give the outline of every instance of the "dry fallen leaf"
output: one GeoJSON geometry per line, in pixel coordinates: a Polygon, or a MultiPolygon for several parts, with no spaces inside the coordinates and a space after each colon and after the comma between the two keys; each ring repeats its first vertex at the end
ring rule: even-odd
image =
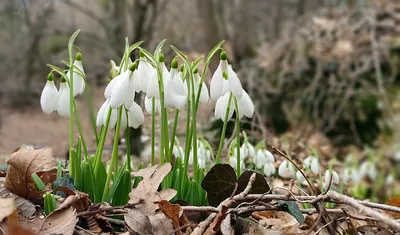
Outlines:
{"type": "MultiPolygon", "coordinates": [[[[394,206],[396,207],[400,207],[400,198],[392,198],[386,202],[386,205],[394,206]]],[[[387,213],[395,219],[400,219],[400,213],[394,212],[392,212],[388,211],[387,213]]]]}
{"type": "Polygon", "coordinates": [[[4,187],[22,197],[33,200],[38,200],[42,199],[42,191],[37,190],[36,186],[31,177],[32,173],[37,172],[42,179],[46,186],[51,179],[55,170],[47,171],[55,166],[56,162],[51,148],[46,147],[39,149],[33,149],[21,148],[16,152],[12,154],[10,159],[8,162],[9,166],[7,171],[7,175],[5,180],[4,187]]]}
{"type": "Polygon", "coordinates": [[[14,200],[14,204],[16,209],[24,216],[26,217],[30,217],[34,215],[36,211],[36,208],[34,204],[24,198],[12,193],[8,190],[3,187],[3,185],[0,185],[0,197],[3,198],[9,198],[14,200]]]}
{"type": "MultiPolygon", "coordinates": [[[[158,202],[155,202],[155,204],[158,204],[160,210],[171,220],[174,227],[174,229],[178,229],[180,226],[180,217],[183,213],[183,212],[178,204],[172,204],[165,200],[162,200],[158,202]]],[[[182,231],[178,230],[175,234],[180,235],[182,231]]]]}
{"type": "Polygon", "coordinates": [[[166,189],[159,192],[157,191],[162,181],[166,175],[170,172],[171,168],[171,163],[166,163],[161,166],[156,165],[152,167],[139,170],[138,172],[133,173],[131,175],[144,177],[143,178],[136,188],[132,189],[131,193],[129,194],[130,198],[129,203],[133,204],[137,203],[142,199],[146,200],[144,203],[137,206],[136,207],[147,215],[153,215],[157,208],[157,205],[153,203],[157,201],[165,200],[169,201],[176,195],[176,191],[172,189],[166,189]]]}
{"type": "Polygon", "coordinates": [[[152,232],[152,226],[150,222],[149,217],[142,212],[142,211],[135,208],[131,208],[133,209],[129,209],[128,213],[124,215],[124,219],[129,228],[135,232],[139,234],[151,234],[152,232]]]}
{"type": "Polygon", "coordinates": [[[8,229],[7,234],[10,235],[18,235],[22,234],[27,235],[35,235],[35,233],[24,228],[19,224],[17,211],[13,210],[15,211],[9,216],[8,215],[7,221],[8,229]]]}
{"type": "Polygon", "coordinates": [[[0,198],[0,222],[4,220],[3,219],[10,215],[14,210],[14,199],[10,198],[6,199],[2,198],[0,198]]]}
{"type": "Polygon", "coordinates": [[[149,216],[149,219],[152,226],[152,234],[157,235],[173,234],[174,233],[174,229],[172,224],[168,218],[162,213],[157,213],[157,214],[149,216]]]}
{"type": "Polygon", "coordinates": [[[41,235],[61,234],[66,235],[73,234],[75,226],[78,220],[77,218],[77,214],[74,208],[70,207],[62,210],[57,210],[53,212],[47,217],[46,218],[38,234],[41,235]]]}
{"type": "Polygon", "coordinates": [[[82,211],[87,211],[89,207],[91,204],[88,194],[87,194],[83,192],[76,191],[73,195],[68,196],[59,206],[57,209],[57,210],[61,210],[71,206],[75,208],[77,213],[84,212],[82,211]]]}

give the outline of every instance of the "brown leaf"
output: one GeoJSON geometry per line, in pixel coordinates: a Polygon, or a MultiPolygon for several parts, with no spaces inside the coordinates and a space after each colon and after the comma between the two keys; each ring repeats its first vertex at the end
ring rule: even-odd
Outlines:
{"type": "Polygon", "coordinates": [[[207,235],[213,235],[217,234],[220,230],[221,229],[221,225],[227,214],[227,212],[229,208],[230,207],[226,205],[231,203],[228,201],[222,205],[220,212],[218,213],[214,220],[207,229],[204,234],[207,235]]]}
{"type": "Polygon", "coordinates": [[[10,198],[6,199],[2,198],[0,198],[0,223],[5,218],[11,214],[13,213],[14,209],[14,199],[10,198]]]}
{"type": "Polygon", "coordinates": [[[75,208],[77,213],[84,212],[82,211],[87,211],[90,205],[91,205],[91,201],[89,199],[88,194],[82,192],[76,191],[74,195],[69,196],[61,203],[57,209],[57,210],[61,210],[71,206],[75,208]]]}
{"type": "Polygon", "coordinates": [[[8,230],[7,234],[12,235],[18,235],[22,234],[27,235],[34,235],[36,234],[32,232],[23,228],[19,223],[18,220],[18,215],[16,211],[14,209],[14,212],[7,218],[8,230]]]}
{"type": "Polygon", "coordinates": [[[174,229],[172,224],[165,214],[161,213],[157,213],[157,214],[149,216],[149,219],[152,226],[152,234],[157,235],[161,235],[170,234],[174,233],[174,229]]]}
{"type": "MultiPolygon", "coordinates": [[[[182,214],[181,211],[180,205],[176,204],[172,204],[165,200],[162,200],[158,202],[154,202],[159,206],[159,209],[171,220],[175,230],[179,228],[180,226],[180,214],[182,214]]],[[[178,230],[175,234],[180,235],[182,231],[178,230]]]]}
{"type": "Polygon", "coordinates": [[[141,210],[134,208],[130,209],[129,209],[128,213],[124,215],[124,218],[126,223],[130,229],[139,234],[151,234],[152,232],[152,225],[151,225],[149,217],[142,212],[141,210]]]}
{"type": "Polygon", "coordinates": [[[14,199],[14,204],[17,209],[21,212],[23,216],[28,217],[30,217],[34,215],[36,211],[36,208],[34,204],[24,198],[12,193],[8,190],[3,187],[3,185],[0,185],[0,197],[3,198],[10,198],[14,199]]]}
{"type": "MultiPolygon", "coordinates": [[[[392,198],[386,202],[386,204],[391,206],[400,207],[400,198],[398,197],[396,198],[392,198]]],[[[395,219],[400,219],[400,213],[394,212],[392,212],[388,211],[390,212],[386,212],[395,219]]]]}
{"type": "Polygon", "coordinates": [[[70,207],[62,210],[57,210],[51,213],[45,220],[38,234],[40,235],[61,234],[66,235],[70,234],[72,235],[74,231],[75,226],[77,222],[77,214],[74,208],[70,207]]]}
{"type": "Polygon", "coordinates": [[[49,171],[49,169],[55,167],[56,161],[53,155],[51,148],[46,147],[39,149],[31,149],[21,148],[16,152],[12,154],[10,159],[8,162],[9,166],[7,172],[6,181],[5,179],[4,187],[22,197],[33,200],[42,200],[42,192],[37,189],[35,184],[31,177],[32,173],[38,172],[45,184],[51,183],[50,181],[54,172],[54,170],[49,171]]]}
{"type": "Polygon", "coordinates": [[[138,185],[138,186],[131,191],[129,203],[131,204],[138,203],[142,198],[146,201],[142,204],[137,206],[138,209],[142,211],[147,215],[153,215],[158,207],[153,202],[157,201],[166,200],[170,200],[176,195],[176,191],[172,189],[168,189],[158,192],[159,186],[166,175],[170,172],[171,168],[171,163],[166,163],[161,166],[156,165],[152,167],[139,170],[139,171],[131,174],[134,176],[139,176],[143,177],[142,181],[138,185]]]}

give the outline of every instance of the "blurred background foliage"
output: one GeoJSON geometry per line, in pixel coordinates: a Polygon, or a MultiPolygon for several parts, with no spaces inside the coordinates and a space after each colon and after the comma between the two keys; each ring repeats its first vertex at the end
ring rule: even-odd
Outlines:
{"type": "MultiPolygon", "coordinates": [[[[367,145],[388,146],[389,152],[397,151],[397,143],[400,138],[398,127],[400,123],[399,69],[400,57],[400,7],[396,0],[188,0],[1,0],[0,5],[0,74],[0,121],[6,107],[18,108],[32,105],[38,106],[39,96],[48,72],[47,63],[61,65],[60,61],[67,58],[66,44],[70,35],[78,28],[82,30],[77,42],[83,53],[88,82],[92,86],[105,86],[108,76],[110,59],[118,61],[123,52],[124,37],[128,37],[131,43],[142,40],[146,48],[152,49],[161,40],[165,38],[172,44],[186,52],[194,59],[208,51],[219,41],[225,39],[225,50],[229,53],[230,60],[256,105],[255,117],[243,125],[256,137],[265,137],[273,144],[273,137],[290,133],[291,138],[306,140],[318,133],[335,146],[355,145],[359,147],[367,145]]],[[[174,54],[166,47],[166,56],[170,59],[174,54]]],[[[220,123],[214,123],[214,127],[219,127],[220,123]]],[[[218,60],[210,67],[215,68],[218,60]]],[[[135,136],[140,137],[140,130],[135,136]]]]}

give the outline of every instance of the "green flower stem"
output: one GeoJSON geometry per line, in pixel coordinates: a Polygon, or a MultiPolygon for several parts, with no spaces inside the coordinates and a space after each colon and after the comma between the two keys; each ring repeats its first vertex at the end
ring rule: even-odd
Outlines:
{"type": "Polygon", "coordinates": [[[239,178],[241,173],[241,169],[240,168],[241,164],[240,151],[240,123],[239,112],[238,105],[236,97],[234,97],[236,116],[236,138],[237,156],[237,178],[239,178]]]}
{"type": "Polygon", "coordinates": [[[164,93],[163,76],[163,72],[159,61],[157,64],[158,85],[159,86],[160,102],[161,110],[159,110],[159,111],[161,115],[161,126],[160,131],[161,129],[160,138],[160,165],[164,164],[165,158],[165,154],[169,153],[166,151],[168,148],[168,126],[166,126],[167,122],[167,119],[165,107],[164,93]]]}
{"type": "Polygon", "coordinates": [[[230,94],[228,104],[226,109],[226,113],[224,119],[223,128],[221,134],[218,150],[216,157],[216,164],[220,163],[221,159],[221,156],[224,143],[225,139],[226,130],[228,122],[230,108],[232,97],[233,97],[231,92],[230,94]]]}
{"type": "Polygon", "coordinates": [[[188,173],[188,161],[190,152],[191,144],[191,131],[190,127],[191,121],[190,112],[191,114],[191,104],[189,96],[190,94],[190,86],[188,82],[188,91],[187,108],[186,127],[185,149],[184,156],[184,172],[188,173]]]}
{"type": "MultiPolygon", "coordinates": [[[[196,180],[197,176],[196,172],[197,172],[198,167],[197,150],[197,135],[196,120],[197,110],[195,93],[194,80],[193,74],[191,70],[188,72],[190,72],[189,77],[190,75],[190,80],[192,88],[192,94],[191,92],[192,98],[192,119],[191,136],[193,143],[192,141],[193,154],[193,158],[194,176],[194,180],[196,180]]],[[[199,97],[199,92],[198,95],[199,97]]]]}
{"type": "Polygon", "coordinates": [[[175,142],[176,131],[179,118],[179,112],[181,112],[177,109],[176,108],[174,120],[173,127],[171,135],[171,140],[169,148],[168,156],[171,158],[170,161],[171,163],[172,157],[173,149],[175,142]]]}
{"type": "Polygon", "coordinates": [[[102,201],[105,201],[109,190],[110,182],[113,170],[115,170],[116,173],[118,169],[118,146],[119,132],[121,124],[121,119],[122,115],[123,107],[118,108],[118,116],[117,123],[115,128],[115,132],[114,139],[112,155],[111,162],[107,175],[106,181],[102,197],[102,201]]]}
{"type": "Polygon", "coordinates": [[[102,160],[102,155],[104,147],[108,129],[111,115],[112,111],[111,106],[108,111],[107,118],[105,125],[101,128],[101,134],[99,139],[99,143],[96,150],[96,154],[95,157],[96,157],[95,161],[96,161],[95,165],[95,169],[94,171],[96,175],[98,171],[102,160]]]}
{"type": "Polygon", "coordinates": [[[152,131],[151,142],[151,165],[153,166],[155,163],[155,97],[153,97],[152,100],[152,128],[151,133],[152,131]]]}
{"type": "Polygon", "coordinates": [[[93,101],[92,99],[90,87],[86,84],[86,88],[85,95],[86,101],[88,105],[89,113],[89,115],[94,136],[96,141],[96,145],[100,144],[99,143],[99,137],[97,131],[96,123],[96,119],[94,109],[93,101]]]}
{"type": "Polygon", "coordinates": [[[167,107],[163,108],[164,116],[166,118],[162,119],[163,123],[164,131],[163,136],[164,138],[165,158],[167,162],[172,163],[172,158],[169,154],[169,135],[168,124],[168,120],[167,107]]]}
{"type": "Polygon", "coordinates": [[[130,142],[131,138],[130,140],[130,131],[129,126],[125,131],[125,138],[126,148],[127,160],[128,168],[129,172],[132,172],[131,159],[130,142]]]}
{"type": "MultiPolygon", "coordinates": [[[[84,148],[85,158],[89,157],[88,156],[88,152],[87,147],[83,133],[82,128],[81,121],[78,110],[77,109],[75,100],[73,100],[73,105],[75,112],[74,111],[75,116],[75,120],[77,125],[78,131],[80,135],[82,142],[83,150],[84,148]]],[[[81,158],[81,156],[78,157],[81,158]]]]}

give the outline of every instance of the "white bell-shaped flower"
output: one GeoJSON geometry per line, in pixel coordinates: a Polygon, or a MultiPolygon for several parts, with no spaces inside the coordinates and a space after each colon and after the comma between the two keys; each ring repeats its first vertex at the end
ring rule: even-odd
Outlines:
{"type": "MultiPolygon", "coordinates": [[[[237,169],[237,158],[234,156],[233,156],[229,158],[229,163],[236,171],[237,169]]],[[[244,161],[240,160],[240,168],[243,172],[243,169],[245,169],[245,166],[244,161]]]]}
{"type": "Polygon", "coordinates": [[[117,84],[123,80],[125,80],[125,77],[129,75],[129,70],[128,70],[124,72],[123,72],[115,77],[108,83],[104,92],[104,97],[107,99],[111,98],[113,91],[117,84]]]}
{"type": "Polygon", "coordinates": [[[350,183],[348,182],[359,183],[361,179],[359,171],[355,168],[347,167],[348,168],[344,168],[342,172],[342,179],[345,184],[346,184],[350,183]]]}
{"type": "Polygon", "coordinates": [[[340,183],[340,179],[338,173],[335,171],[333,169],[331,173],[329,169],[325,171],[324,180],[324,187],[327,188],[329,184],[331,177],[332,179],[332,184],[338,185],[340,183]]]}
{"type": "Polygon", "coordinates": [[[121,117],[120,126],[120,130],[125,130],[127,128],[128,124],[127,110],[124,109],[126,108],[123,108],[121,117]]]}
{"type": "Polygon", "coordinates": [[[135,77],[134,75],[136,67],[136,63],[133,63],[129,68],[127,71],[127,75],[125,76],[116,84],[115,85],[111,95],[110,102],[111,107],[114,109],[118,109],[121,105],[125,105],[127,108],[131,106],[134,101],[135,91],[134,93],[135,87],[135,77]]]}
{"type": "Polygon", "coordinates": [[[246,142],[242,144],[241,149],[242,147],[244,151],[244,155],[250,159],[253,160],[255,158],[256,154],[255,148],[254,147],[251,143],[247,142],[246,142]]]}
{"type": "MultiPolygon", "coordinates": [[[[226,93],[226,94],[219,98],[216,103],[215,108],[215,118],[218,119],[225,121],[225,118],[228,105],[229,101],[230,93],[226,93]]],[[[232,117],[234,110],[234,104],[233,99],[231,99],[229,111],[227,120],[230,120],[232,117]]]]}
{"type": "Polygon", "coordinates": [[[138,66],[136,74],[139,82],[135,87],[136,92],[142,91],[145,92],[147,91],[147,87],[149,80],[150,76],[151,76],[155,69],[152,66],[152,65],[145,61],[147,61],[147,60],[145,56],[141,51],[140,54],[140,61],[138,62],[138,66]]]}
{"type": "Polygon", "coordinates": [[[59,94],[57,102],[57,113],[62,117],[69,117],[70,115],[70,89],[67,83],[64,78],[61,78],[61,82],[59,92],[59,94]]]}
{"type": "Polygon", "coordinates": [[[256,156],[254,160],[254,163],[258,169],[262,168],[262,166],[268,163],[274,163],[275,161],[273,154],[267,150],[263,149],[259,149],[256,154],[256,156]]]}
{"type": "Polygon", "coordinates": [[[44,113],[48,115],[52,113],[53,111],[57,111],[58,98],[59,94],[54,82],[54,76],[52,72],[48,75],[47,81],[43,90],[41,94],[40,101],[41,107],[44,113]]]}
{"type": "MultiPolygon", "coordinates": [[[[158,78],[158,74],[157,70],[154,70],[151,75],[148,82],[146,92],[147,97],[151,98],[155,97],[158,99],[160,99],[159,87],[158,78]]],[[[163,84],[169,77],[169,72],[165,65],[164,61],[164,57],[162,54],[159,59],[159,62],[162,70],[162,74],[163,84]]],[[[164,86],[165,88],[165,83],[164,86]]]]}
{"type": "Polygon", "coordinates": [[[236,98],[241,98],[243,93],[243,89],[240,81],[238,77],[229,64],[228,65],[227,56],[225,52],[221,52],[220,59],[221,59],[219,65],[216,70],[212,77],[210,87],[211,98],[215,100],[219,99],[222,96],[229,90],[233,93],[236,98]]]}
{"type": "Polygon", "coordinates": [[[131,106],[131,107],[128,108],[128,126],[136,129],[137,128],[144,123],[144,114],[142,108],[135,102],[133,102],[131,106]]]}
{"type": "Polygon", "coordinates": [[[307,184],[307,182],[303,175],[300,171],[297,171],[296,174],[296,178],[298,182],[298,183],[303,184],[307,184]]]}
{"type": "Polygon", "coordinates": [[[181,74],[183,73],[178,72],[177,67],[178,69],[178,63],[176,59],[174,59],[171,64],[171,70],[168,79],[165,80],[165,105],[168,106],[174,106],[179,110],[183,108],[187,101],[187,87],[183,80],[182,79],[181,74]]]}
{"type": "MultiPolygon", "coordinates": [[[[151,115],[152,115],[152,106],[153,108],[152,102],[152,98],[149,98],[147,95],[144,100],[144,105],[147,112],[151,115]]],[[[155,112],[159,112],[157,111],[161,110],[161,107],[160,100],[156,98],[154,98],[155,100],[155,112]]]]}
{"type": "Polygon", "coordinates": [[[320,170],[320,166],[318,158],[314,156],[309,156],[304,160],[303,164],[305,169],[310,169],[313,174],[318,174],[320,170]]]}
{"type": "MultiPolygon", "coordinates": [[[[99,127],[105,125],[108,117],[108,113],[111,107],[110,105],[110,101],[109,99],[105,99],[107,100],[103,103],[98,112],[96,120],[96,126],[99,127]]],[[[111,112],[109,124],[108,129],[109,130],[115,127],[117,120],[117,115],[118,117],[117,111],[116,109],[112,109],[111,112]]]]}
{"type": "Polygon", "coordinates": [[[241,98],[238,98],[237,102],[238,102],[239,113],[239,117],[240,119],[244,116],[249,117],[247,118],[252,118],[255,110],[254,104],[247,92],[243,90],[243,93],[241,98]]]}
{"type": "MultiPolygon", "coordinates": [[[[85,74],[82,63],[82,55],[81,53],[77,53],[76,56],[76,58],[73,64],[73,95],[74,97],[79,94],[81,94],[84,92],[85,88],[85,79],[81,75],[85,76],[85,74]]],[[[70,78],[70,72],[69,70],[66,74],[68,78],[69,80],[70,78]]]]}
{"type": "Polygon", "coordinates": [[[291,162],[287,161],[289,160],[284,160],[280,165],[278,169],[278,174],[283,178],[293,178],[295,175],[295,171],[294,167],[291,162]]]}
{"type": "Polygon", "coordinates": [[[378,175],[378,173],[374,163],[370,161],[364,161],[360,166],[360,177],[362,178],[367,177],[372,181],[376,180],[378,175]]]}
{"type": "Polygon", "coordinates": [[[386,177],[385,182],[385,186],[392,186],[395,180],[394,176],[392,175],[394,174],[389,173],[386,177]]]}
{"type": "MultiPolygon", "coordinates": [[[[199,101],[202,103],[207,103],[209,100],[209,94],[208,89],[204,81],[203,80],[201,88],[200,93],[199,101]]],[[[197,68],[194,72],[193,76],[194,80],[194,86],[196,97],[198,92],[198,91],[201,80],[201,78],[199,74],[197,68]]]]}
{"type": "Polygon", "coordinates": [[[174,145],[173,149],[173,153],[175,157],[178,157],[182,159],[183,161],[184,157],[184,150],[181,146],[175,145],[174,145]]]}
{"type": "Polygon", "coordinates": [[[273,163],[266,163],[264,166],[263,173],[264,171],[264,175],[268,177],[276,173],[276,169],[273,163]]]}

